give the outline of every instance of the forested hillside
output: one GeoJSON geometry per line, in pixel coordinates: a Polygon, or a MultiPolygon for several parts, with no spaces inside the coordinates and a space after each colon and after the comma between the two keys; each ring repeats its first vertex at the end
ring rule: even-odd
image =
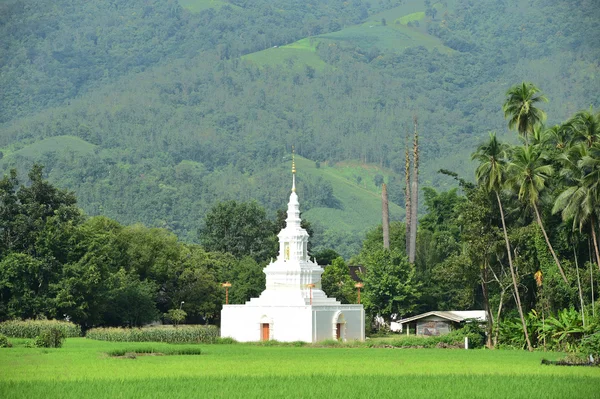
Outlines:
{"type": "MultiPolygon", "coordinates": [[[[594,1],[507,0],[387,1],[211,1],[54,1],[4,1],[0,6],[0,132],[1,168],[27,171],[34,162],[41,162],[54,185],[75,191],[81,207],[90,215],[106,215],[126,224],[137,222],[170,229],[186,241],[196,241],[205,213],[217,202],[232,199],[261,202],[271,214],[284,206],[289,190],[289,156],[292,144],[314,167],[306,173],[299,169],[299,192],[306,216],[315,226],[317,247],[334,247],[347,256],[355,254],[366,230],[378,223],[378,187],[370,180],[377,173],[388,182],[394,203],[402,206],[405,135],[412,132],[412,116],[418,114],[421,149],[421,185],[448,188],[454,181],[436,172],[441,168],[453,170],[471,180],[474,168],[468,157],[491,129],[503,137],[507,128],[500,105],[508,88],[526,79],[541,87],[550,101],[543,105],[549,116],[548,125],[564,121],[576,111],[600,103],[599,47],[600,9],[594,1]],[[372,195],[373,206],[363,208],[368,217],[348,226],[341,223],[352,199],[332,173],[372,195]],[[342,173],[347,162],[358,166],[354,173],[342,173]]],[[[404,213],[396,207],[391,216],[400,220],[404,213]]]]}

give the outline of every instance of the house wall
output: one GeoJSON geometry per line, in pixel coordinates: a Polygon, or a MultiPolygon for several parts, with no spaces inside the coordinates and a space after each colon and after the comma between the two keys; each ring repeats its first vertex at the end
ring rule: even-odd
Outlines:
{"type": "Polygon", "coordinates": [[[446,319],[436,316],[429,316],[422,319],[416,321],[417,328],[416,333],[418,335],[430,336],[434,336],[443,335],[449,333],[452,329],[452,322],[446,319]]]}

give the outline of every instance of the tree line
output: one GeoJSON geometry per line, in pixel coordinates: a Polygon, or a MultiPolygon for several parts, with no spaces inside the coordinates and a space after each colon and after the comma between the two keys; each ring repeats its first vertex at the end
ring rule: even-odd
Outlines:
{"type": "Polygon", "coordinates": [[[494,132],[471,156],[477,163],[475,183],[447,170],[439,171],[456,179],[461,188],[441,193],[429,187],[424,188],[426,214],[419,219],[416,261],[409,262],[406,247],[406,228],[402,222],[392,223],[390,228],[391,252],[383,249],[381,227],[369,233],[361,251],[351,262],[364,264],[378,271],[387,261],[371,262],[374,252],[390,256],[399,251],[405,258],[397,261],[406,276],[386,291],[389,299],[378,303],[371,290],[381,284],[369,280],[369,270],[365,277],[365,307],[387,318],[432,310],[448,310],[482,308],[486,310],[488,346],[508,345],[530,349],[545,345],[564,348],[597,331],[599,327],[600,308],[597,303],[600,272],[600,255],[598,249],[598,225],[600,206],[600,113],[592,108],[577,112],[562,124],[545,126],[546,114],[539,106],[548,100],[534,84],[524,82],[509,89],[503,108],[510,129],[517,132],[520,144],[503,143],[494,132]]]}

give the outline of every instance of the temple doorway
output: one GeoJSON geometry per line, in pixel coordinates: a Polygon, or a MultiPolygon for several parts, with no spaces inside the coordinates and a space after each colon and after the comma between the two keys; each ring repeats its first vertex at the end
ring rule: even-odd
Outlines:
{"type": "Polygon", "coordinates": [[[262,323],[261,326],[261,340],[264,341],[268,341],[270,338],[270,332],[269,323],[262,323]]]}

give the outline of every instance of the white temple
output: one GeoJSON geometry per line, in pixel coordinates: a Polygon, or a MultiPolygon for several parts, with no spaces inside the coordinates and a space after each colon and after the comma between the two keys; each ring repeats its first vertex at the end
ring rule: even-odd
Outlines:
{"type": "Polygon", "coordinates": [[[288,205],[286,226],[279,234],[279,254],[276,260],[265,267],[266,281],[266,288],[258,298],[253,298],[244,305],[224,305],[221,314],[221,337],[230,337],[240,342],[267,340],[275,340],[285,342],[299,341],[314,342],[331,339],[346,340],[364,340],[365,336],[364,310],[362,305],[343,305],[334,298],[328,298],[321,288],[321,275],[324,271],[314,260],[310,260],[307,249],[309,235],[301,226],[299,204],[295,186],[295,165],[293,161],[292,172],[292,191],[288,205]]]}

